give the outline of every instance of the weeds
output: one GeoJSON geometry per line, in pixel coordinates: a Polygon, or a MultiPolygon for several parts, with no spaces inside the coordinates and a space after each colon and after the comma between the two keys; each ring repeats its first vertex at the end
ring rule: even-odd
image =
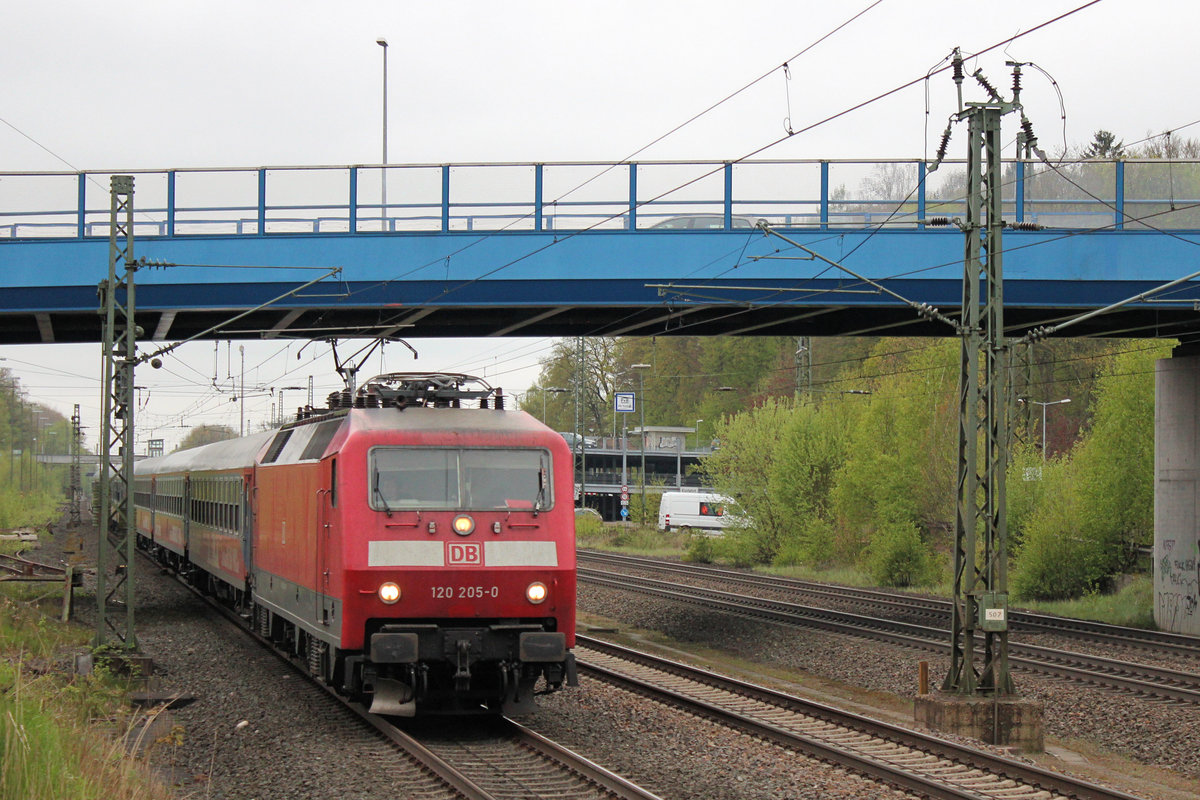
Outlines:
{"type": "Polygon", "coordinates": [[[125,701],[126,685],[102,668],[87,677],[73,676],[65,666],[91,637],[87,631],[46,618],[29,606],[0,596],[0,797],[24,800],[156,800],[170,798],[170,792],[152,778],[143,760],[126,758],[126,742],[141,744],[134,733],[144,718],[131,713],[125,701]]]}
{"type": "Polygon", "coordinates": [[[1082,598],[1062,601],[1031,603],[1027,606],[1036,611],[1070,617],[1100,621],[1123,626],[1156,629],[1153,618],[1153,579],[1148,575],[1138,575],[1114,594],[1091,594],[1082,598]]]}
{"type": "Polygon", "coordinates": [[[576,536],[577,546],[582,548],[619,551],[638,555],[664,557],[680,556],[688,540],[688,534],[680,532],[661,532],[652,527],[646,527],[629,524],[620,524],[586,523],[581,519],[577,524],[576,536]]]}

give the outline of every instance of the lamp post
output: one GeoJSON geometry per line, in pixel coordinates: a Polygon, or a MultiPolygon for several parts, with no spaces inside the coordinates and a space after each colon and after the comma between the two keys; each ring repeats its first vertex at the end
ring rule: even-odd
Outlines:
{"type": "Polygon", "coordinates": [[[546,396],[547,393],[552,393],[559,394],[568,392],[568,389],[561,387],[541,387],[541,390],[543,402],[543,411],[542,420],[543,424],[546,424],[547,415],[546,396]]]}
{"type": "Polygon", "coordinates": [[[383,48],[382,128],[382,153],[381,184],[381,226],[386,233],[387,227],[387,199],[386,186],[388,155],[387,149],[388,139],[387,82],[388,77],[387,60],[388,44],[386,38],[380,37],[376,43],[383,48]]]}
{"type": "Polygon", "coordinates": [[[244,373],[245,367],[244,346],[240,345],[239,350],[241,358],[240,388],[239,395],[239,436],[245,436],[245,392],[244,373]]]}
{"type": "Polygon", "coordinates": [[[699,434],[700,430],[700,423],[704,421],[701,417],[696,420],[695,429],[696,438],[695,443],[695,449],[698,451],[700,448],[700,438],[699,434]]]}
{"type": "Polygon", "coordinates": [[[1034,404],[1042,407],[1042,446],[1043,464],[1046,460],[1047,446],[1046,413],[1046,407],[1050,405],[1066,404],[1071,402],[1071,398],[1066,398],[1060,400],[1047,402],[1031,401],[1034,404]]]}
{"type": "Polygon", "coordinates": [[[636,370],[639,377],[639,394],[638,401],[640,408],[641,423],[640,428],[641,467],[640,478],[641,508],[640,514],[642,525],[646,520],[646,486],[645,439],[646,435],[645,426],[644,370],[650,369],[652,365],[644,363],[632,364],[631,369],[636,370]]]}

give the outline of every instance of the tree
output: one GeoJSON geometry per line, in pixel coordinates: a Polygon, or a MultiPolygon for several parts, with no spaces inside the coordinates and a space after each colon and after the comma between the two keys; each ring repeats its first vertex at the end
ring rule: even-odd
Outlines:
{"type": "MultiPolygon", "coordinates": [[[[575,385],[579,383],[579,421],[581,428],[603,434],[614,429],[613,395],[616,391],[645,391],[642,407],[647,425],[693,426],[698,418],[707,420],[706,431],[725,413],[731,413],[771,396],[793,396],[795,385],[792,340],[784,337],[639,337],[619,339],[591,337],[582,340],[586,375],[580,375],[580,343],[574,338],[559,340],[543,364],[537,387],[526,394],[520,407],[540,418],[544,398],[548,425],[562,432],[575,430],[575,385]],[[543,392],[539,387],[569,389],[567,393],[543,392]],[[650,364],[646,370],[633,370],[633,364],[650,364]]],[[[640,424],[642,416],[639,412],[629,423],[640,424]]]]}
{"type": "Polygon", "coordinates": [[[1019,596],[1038,599],[1059,599],[1104,589],[1112,577],[1128,565],[1135,546],[1151,542],[1153,534],[1154,458],[1154,361],[1169,354],[1171,342],[1156,342],[1152,345],[1121,344],[1122,350],[1109,360],[1096,392],[1092,425],[1070,454],[1042,469],[1042,486],[1030,509],[1022,502],[1020,517],[1027,517],[1013,569],[1012,588],[1019,596]]]}
{"type": "Polygon", "coordinates": [[[218,425],[202,424],[191,429],[176,448],[175,452],[221,441],[238,438],[238,433],[226,425],[218,425]]]}
{"type": "Polygon", "coordinates": [[[1124,157],[1124,147],[1123,142],[1117,142],[1115,134],[1107,130],[1099,129],[1094,134],[1093,140],[1081,153],[1082,158],[1089,159],[1104,159],[1119,160],[1124,157]]]}
{"type": "Polygon", "coordinates": [[[725,535],[729,545],[721,547],[739,563],[769,563],[775,558],[781,543],[799,520],[793,510],[772,486],[769,477],[774,474],[783,449],[780,445],[780,434],[792,420],[793,401],[772,399],[756,407],[721,421],[715,429],[721,441],[721,447],[703,460],[703,469],[717,490],[733,498],[753,521],[753,525],[743,530],[729,530],[725,535]]]}

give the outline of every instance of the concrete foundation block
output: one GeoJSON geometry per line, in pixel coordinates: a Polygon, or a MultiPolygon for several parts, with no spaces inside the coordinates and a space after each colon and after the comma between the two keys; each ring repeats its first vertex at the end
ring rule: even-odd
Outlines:
{"type": "Polygon", "coordinates": [[[998,698],[962,696],[937,691],[914,698],[914,717],[916,722],[933,731],[969,737],[991,744],[1018,749],[1025,752],[1042,752],[1044,745],[1043,714],[1045,708],[1041,702],[1017,697],[998,698]]]}

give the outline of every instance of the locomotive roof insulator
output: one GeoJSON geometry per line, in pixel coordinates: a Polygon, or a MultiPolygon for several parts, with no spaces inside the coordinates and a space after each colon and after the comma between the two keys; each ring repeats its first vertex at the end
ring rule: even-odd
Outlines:
{"type": "MultiPolygon", "coordinates": [[[[463,400],[479,400],[481,408],[486,408],[488,398],[495,396],[497,408],[503,408],[501,390],[493,388],[485,381],[477,377],[459,373],[388,373],[371,378],[358,389],[353,405],[359,407],[377,407],[403,409],[411,406],[441,408],[461,408],[463,400]]],[[[342,397],[343,407],[350,406],[349,398],[342,397]]]]}

